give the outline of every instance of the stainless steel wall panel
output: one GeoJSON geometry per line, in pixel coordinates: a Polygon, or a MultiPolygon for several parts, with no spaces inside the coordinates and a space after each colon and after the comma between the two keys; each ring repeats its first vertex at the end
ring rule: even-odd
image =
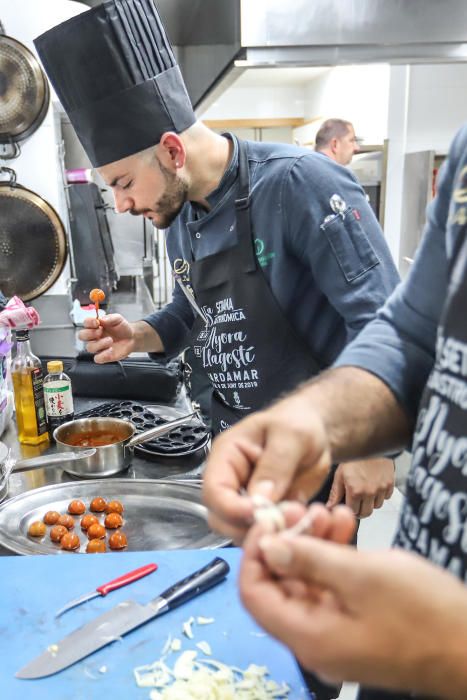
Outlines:
{"type": "Polygon", "coordinates": [[[248,47],[322,45],[380,45],[384,44],[399,45],[417,43],[436,43],[463,42],[467,40],[467,3],[463,0],[377,0],[294,0],[288,3],[278,0],[241,0],[241,45],[248,47]]]}

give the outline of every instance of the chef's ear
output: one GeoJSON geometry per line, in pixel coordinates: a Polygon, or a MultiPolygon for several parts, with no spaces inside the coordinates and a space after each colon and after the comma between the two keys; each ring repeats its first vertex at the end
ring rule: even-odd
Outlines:
{"type": "Polygon", "coordinates": [[[339,140],[335,137],[334,137],[330,140],[329,145],[330,149],[333,154],[337,153],[338,145],[339,140]]]}
{"type": "Polygon", "coordinates": [[[186,152],[184,144],[179,135],[174,132],[165,132],[162,136],[159,145],[161,150],[164,155],[164,160],[166,163],[166,168],[171,166],[175,169],[183,167],[186,157],[186,152]]]}

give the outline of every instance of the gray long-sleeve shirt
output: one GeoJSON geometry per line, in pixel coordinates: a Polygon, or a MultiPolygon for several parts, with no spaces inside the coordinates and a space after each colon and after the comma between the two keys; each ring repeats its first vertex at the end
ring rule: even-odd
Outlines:
{"type": "MultiPolygon", "coordinates": [[[[398,275],[379,225],[367,201],[364,191],[350,171],[324,156],[306,149],[282,144],[248,142],[251,195],[251,218],[258,261],[281,308],[310,347],[312,353],[323,367],[329,366],[343,348],[375,314],[399,281],[398,275]],[[334,212],[329,201],[337,193],[346,209],[343,216],[334,212]]],[[[186,203],[179,216],[167,232],[167,248],[172,267],[184,270],[185,281],[189,282],[188,264],[234,245],[237,239],[234,204],[238,181],[238,150],[234,140],[235,147],[232,159],[217,189],[208,196],[209,213],[194,203],[186,203]]],[[[189,345],[189,332],[194,320],[193,310],[176,284],[172,303],[145,319],[160,335],[167,354],[174,354],[189,345]]]]}
{"type": "MultiPolygon", "coordinates": [[[[467,582],[467,531],[465,445],[467,429],[465,406],[467,363],[466,343],[458,340],[452,327],[448,333],[442,328],[444,308],[447,299],[452,266],[461,242],[465,242],[467,222],[467,125],[456,135],[439,177],[437,197],[428,209],[424,236],[408,278],[398,287],[377,316],[343,352],[334,366],[354,365],[369,371],[386,383],[410,415],[415,418],[424,391],[427,386],[426,400],[419,414],[413,445],[414,450],[413,461],[407,481],[407,493],[396,534],[395,544],[425,556],[467,582]]],[[[358,700],[410,700],[414,694],[362,689],[358,700]]],[[[465,326],[462,322],[465,305],[462,301],[455,318],[462,319],[456,333],[465,339],[465,326]]],[[[430,622],[427,618],[427,635],[431,633],[430,622]]]]}
{"type": "MultiPolygon", "coordinates": [[[[449,217],[455,178],[459,168],[465,165],[467,142],[467,125],[457,135],[439,174],[437,196],[427,211],[427,222],[418,252],[407,279],[398,286],[374,319],[344,351],[335,362],[335,366],[354,365],[372,372],[386,383],[411,416],[415,417],[424,387],[435,360],[437,329],[442,309],[447,295],[449,260],[455,243],[455,227],[450,225],[449,217]]],[[[467,218],[467,208],[463,212],[467,218]]]]}

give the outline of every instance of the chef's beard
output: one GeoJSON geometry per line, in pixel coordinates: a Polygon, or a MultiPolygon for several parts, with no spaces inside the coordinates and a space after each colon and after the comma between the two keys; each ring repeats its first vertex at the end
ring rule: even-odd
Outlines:
{"type": "Polygon", "coordinates": [[[157,157],[156,158],[161,172],[164,178],[166,186],[165,191],[151,209],[146,209],[141,211],[135,210],[131,210],[130,214],[137,215],[141,215],[151,211],[156,215],[150,217],[154,227],[161,229],[168,228],[177,217],[188,198],[188,184],[182,179],[165,167],[157,157]]]}

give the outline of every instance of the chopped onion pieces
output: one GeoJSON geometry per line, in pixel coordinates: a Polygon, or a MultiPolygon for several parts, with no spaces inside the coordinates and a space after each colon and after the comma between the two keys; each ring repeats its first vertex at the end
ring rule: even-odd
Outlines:
{"type": "Polygon", "coordinates": [[[230,666],[212,659],[197,659],[197,651],[185,651],[179,658],[171,671],[162,661],[157,661],[150,665],[138,667],[134,672],[138,686],[158,688],[150,692],[150,700],[287,700],[290,690],[286,683],[278,684],[268,677],[269,672],[266,666],[251,665],[245,670],[230,666]]]}
{"type": "Polygon", "coordinates": [[[197,624],[200,625],[204,625],[211,624],[215,622],[215,618],[211,618],[200,616],[199,615],[196,619],[197,624]]]}
{"type": "Polygon", "coordinates": [[[170,651],[175,652],[177,652],[181,650],[181,645],[182,647],[181,640],[177,638],[174,638],[171,643],[170,647],[170,651]]]}
{"type": "Polygon", "coordinates": [[[196,647],[200,649],[206,656],[211,656],[212,654],[211,648],[208,642],[206,641],[201,641],[197,643],[196,642],[196,647]]]}
{"type": "Polygon", "coordinates": [[[190,617],[187,621],[184,622],[182,626],[183,632],[188,639],[193,639],[194,637],[192,629],[192,626],[195,620],[195,618],[194,617],[190,617]]]}

